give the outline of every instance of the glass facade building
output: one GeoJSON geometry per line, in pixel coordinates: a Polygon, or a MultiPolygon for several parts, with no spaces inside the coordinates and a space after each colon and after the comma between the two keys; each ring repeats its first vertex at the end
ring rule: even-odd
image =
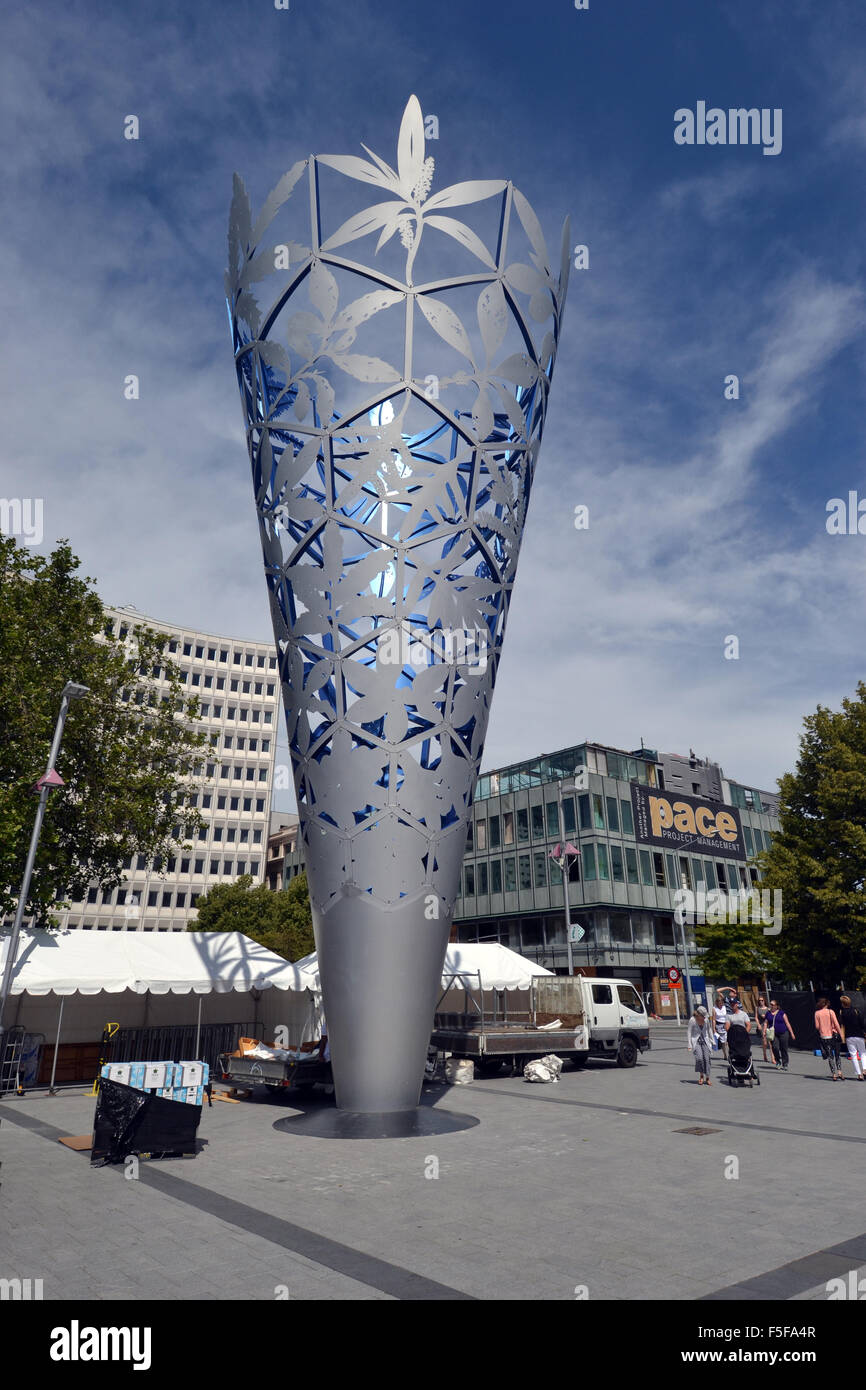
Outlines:
{"type": "MultiPolygon", "coordinates": [[[[675,893],[683,888],[732,894],[760,885],[760,874],[753,857],[768,849],[777,824],[778,795],[726,779],[718,763],[644,748],[630,752],[585,742],[562,751],[488,772],[479,778],[467,840],[452,937],[459,941],[498,942],[562,974],[568,964],[563,874],[551,855],[564,839],[576,852],[569,855],[569,906],[572,925],[582,929],[581,939],[571,945],[574,968],[585,973],[629,978],[644,992],[655,991],[669,966],[683,967],[682,930],[674,923],[675,893]],[[634,784],[668,794],[701,798],[711,807],[736,806],[742,827],[743,857],[714,857],[691,844],[686,851],[663,849],[637,839],[632,794],[634,784]]],[[[693,929],[686,925],[686,940],[692,955],[692,974],[700,974],[693,929]]],[[[287,875],[299,867],[287,856],[287,875]]]]}

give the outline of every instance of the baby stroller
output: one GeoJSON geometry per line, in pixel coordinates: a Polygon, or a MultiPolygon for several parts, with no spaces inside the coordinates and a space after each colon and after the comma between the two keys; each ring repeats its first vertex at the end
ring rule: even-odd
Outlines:
{"type": "Polygon", "coordinates": [[[729,1086],[743,1086],[748,1082],[750,1088],[755,1084],[760,1085],[760,1078],[753,1065],[750,1038],[744,1027],[738,1024],[732,1024],[728,1030],[727,1037],[729,1057],[727,1065],[729,1086]]]}

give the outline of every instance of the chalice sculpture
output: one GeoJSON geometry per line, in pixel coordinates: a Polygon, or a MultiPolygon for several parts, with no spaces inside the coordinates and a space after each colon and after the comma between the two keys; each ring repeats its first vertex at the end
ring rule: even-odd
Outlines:
{"type": "Polygon", "coordinates": [[[401,120],[395,168],[363,146],[366,157],[320,155],[299,161],[279,181],[254,221],[244,184],[236,176],[230,223],[227,299],[283,694],[336,1094],[345,1133],[416,1133],[439,1127],[419,1099],[527,506],[548,403],[570,262],[568,223],[564,226],[558,274],[553,272],[540,224],[522,193],[505,180],[459,182],[435,192],[421,106],[413,95],[401,120]]]}

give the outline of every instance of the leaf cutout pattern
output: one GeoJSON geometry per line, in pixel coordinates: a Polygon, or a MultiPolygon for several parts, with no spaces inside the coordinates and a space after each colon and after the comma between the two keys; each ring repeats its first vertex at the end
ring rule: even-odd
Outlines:
{"type": "Polygon", "coordinates": [[[451,911],[547,405],[570,262],[566,235],[559,265],[552,272],[541,227],[524,196],[503,180],[463,182],[432,192],[433,162],[426,154],[421,104],[412,97],[402,117],[394,166],[364,146],[364,157],[332,155],[299,161],[278,181],[254,222],[243,181],[234,181],[225,282],[273,622],[314,912],[321,918],[351,880],[386,911],[406,896],[432,892],[451,911]],[[318,245],[321,205],[315,163],[374,191],[379,200],[349,217],[318,245]],[[291,244],[290,265],[273,277],[275,245],[261,243],[287,201],[312,191],[309,245],[291,244]],[[413,283],[420,250],[429,238],[438,256],[449,241],[471,255],[473,268],[446,276],[456,298],[413,283]],[[496,198],[515,209],[494,252],[466,222],[445,213],[496,198]],[[402,280],[382,273],[374,258],[398,232],[406,255],[402,280]],[[260,310],[251,287],[268,284],[271,306],[260,310]],[[521,226],[529,243],[528,262],[515,257],[521,226]],[[428,400],[423,387],[432,372],[440,393],[428,400]],[[469,297],[471,324],[456,311],[469,297]],[[445,633],[465,642],[448,652],[445,633]],[[447,376],[450,353],[463,365],[447,376]]]}

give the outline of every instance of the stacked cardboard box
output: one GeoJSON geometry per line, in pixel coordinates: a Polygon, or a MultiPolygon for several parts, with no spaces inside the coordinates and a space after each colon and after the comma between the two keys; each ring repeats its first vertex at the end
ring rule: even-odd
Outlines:
{"type": "Polygon", "coordinates": [[[101,1074],[103,1078],[117,1082],[181,1103],[202,1106],[204,1089],[209,1083],[209,1065],[198,1061],[160,1062],[142,1062],[110,1063],[103,1066],[101,1074]]]}

